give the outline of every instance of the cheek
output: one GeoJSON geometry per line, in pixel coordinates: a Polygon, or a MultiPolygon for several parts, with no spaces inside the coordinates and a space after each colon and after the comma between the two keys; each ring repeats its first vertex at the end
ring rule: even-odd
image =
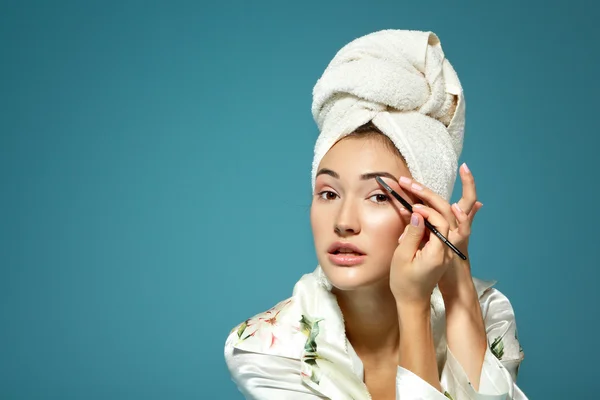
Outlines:
{"type": "Polygon", "coordinates": [[[375,212],[369,213],[364,217],[363,228],[370,238],[369,242],[373,245],[377,244],[383,250],[395,249],[397,244],[398,239],[404,230],[405,224],[399,214],[394,210],[389,209],[384,212],[375,212]]]}
{"type": "Polygon", "coordinates": [[[321,235],[323,235],[326,230],[329,223],[328,218],[328,213],[321,207],[317,204],[312,203],[310,211],[310,220],[313,236],[315,240],[315,245],[319,244],[319,239],[321,235]]]}

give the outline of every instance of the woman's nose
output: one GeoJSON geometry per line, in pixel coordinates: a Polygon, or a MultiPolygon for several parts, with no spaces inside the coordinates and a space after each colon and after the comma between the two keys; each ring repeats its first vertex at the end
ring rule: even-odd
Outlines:
{"type": "Polygon", "coordinates": [[[358,231],[354,228],[352,226],[337,224],[334,229],[336,233],[337,234],[341,236],[354,235],[358,233],[358,231]]]}
{"type": "Polygon", "coordinates": [[[352,204],[348,202],[344,202],[342,205],[335,222],[334,231],[339,235],[351,235],[359,233],[360,229],[359,219],[356,212],[353,208],[352,204]]]}

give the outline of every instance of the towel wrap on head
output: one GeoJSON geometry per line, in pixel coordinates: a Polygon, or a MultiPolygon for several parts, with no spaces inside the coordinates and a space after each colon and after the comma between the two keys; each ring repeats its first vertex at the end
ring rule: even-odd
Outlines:
{"type": "Polygon", "coordinates": [[[432,32],[397,30],[384,30],[369,34],[354,40],[340,49],[317,82],[313,90],[312,113],[320,132],[314,150],[312,169],[312,187],[314,191],[317,170],[323,157],[336,142],[370,120],[393,142],[405,159],[409,170],[413,178],[449,201],[455,181],[458,167],[458,159],[462,151],[465,119],[465,103],[461,84],[452,66],[445,57],[438,37],[432,32]]]}

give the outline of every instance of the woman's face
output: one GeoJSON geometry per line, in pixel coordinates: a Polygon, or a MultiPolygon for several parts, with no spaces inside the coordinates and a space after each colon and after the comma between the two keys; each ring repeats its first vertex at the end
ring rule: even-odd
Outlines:
{"type": "Polygon", "coordinates": [[[398,240],[408,222],[399,212],[400,203],[393,201],[374,178],[373,173],[382,176],[385,182],[412,205],[416,200],[414,196],[403,191],[397,183],[400,176],[411,176],[403,160],[386,147],[380,139],[370,137],[362,138],[348,137],[335,144],[322,159],[317,174],[311,209],[311,223],[318,261],[333,286],[341,290],[350,290],[375,284],[388,280],[392,256],[397,246],[398,240]],[[365,255],[357,258],[350,255],[339,255],[330,248],[337,242],[355,245],[365,255]],[[352,265],[344,265],[344,259],[359,263],[352,265]]]}

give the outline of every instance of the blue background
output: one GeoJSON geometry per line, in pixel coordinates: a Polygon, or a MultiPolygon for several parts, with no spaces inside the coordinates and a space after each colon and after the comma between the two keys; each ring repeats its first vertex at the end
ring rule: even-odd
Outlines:
{"type": "Polygon", "coordinates": [[[432,30],[439,35],[445,52],[461,78],[467,101],[467,128],[462,158],[473,170],[483,208],[478,214],[470,247],[475,276],[499,280],[498,286],[513,302],[525,355],[518,383],[531,399],[589,398],[597,390],[598,265],[595,231],[600,220],[596,202],[599,91],[597,34],[592,29],[600,14],[591,1],[420,2],[331,1],[119,2],[0,2],[0,399],[240,399],[223,363],[223,343],[232,326],[288,297],[296,280],[316,266],[309,221],[310,166],[317,130],[310,113],[312,87],[338,49],[356,37],[385,28],[432,30]]]}

